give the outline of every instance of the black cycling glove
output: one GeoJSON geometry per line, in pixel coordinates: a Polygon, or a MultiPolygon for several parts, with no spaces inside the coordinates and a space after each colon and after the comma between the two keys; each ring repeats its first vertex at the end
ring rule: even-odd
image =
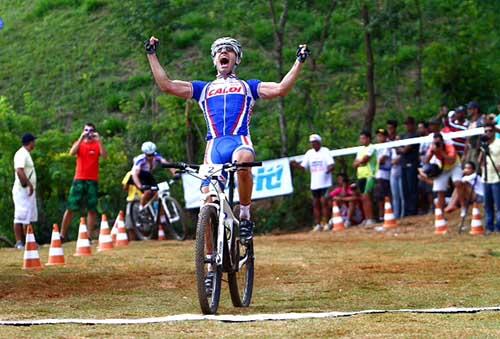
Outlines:
{"type": "Polygon", "coordinates": [[[155,54],[158,46],[159,45],[159,41],[155,40],[152,40],[155,42],[151,43],[151,39],[148,39],[148,40],[144,42],[144,46],[147,53],[148,54],[155,54]]]}
{"type": "Polygon", "coordinates": [[[304,63],[307,58],[310,54],[311,53],[307,46],[308,45],[299,45],[298,49],[297,50],[297,59],[300,63],[304,63]]]}

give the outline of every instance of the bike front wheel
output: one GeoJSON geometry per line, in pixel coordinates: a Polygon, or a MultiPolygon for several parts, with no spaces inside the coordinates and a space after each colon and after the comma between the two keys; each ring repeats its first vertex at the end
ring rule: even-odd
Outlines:
{"type": "Polygon", "coordinates": [[[216,314],[218,307],[220,298],[222,270],[216,263],[217,243],[217,233],[218,217],[216,208],[213,206],[203,206],[200,211],[197,226],[195,248],[195,265],[197,285],[198,297],[201,309],[204,314],[216,314]]]}
{"type": "Polygon", "coordinates": [[[254,263],[253,240],[246,246],[240,245],[238,239],[235,243],[236,258],[238,258],[238,269],[228,273],[228,283],[232,302],[235,307],[247,307],[250,305],[253,291],[254,273],[254,263]]]}
{"type": "Polygon", "coordinates": [[[167,224],[166,230],[169,234],[172,239],[181,241],[186,239],[188,228],[188,224],[186,216],[183,209],[177,200],[171,197],[165,197],[164,200],[164,204],[163,208],[168,209],[168,213],[172,219],[168,221],[168,226],[167,224]]]}
{"type": "Polygon", "coordinates": [[[153,238],[157,235],[158,230],[155,218],[151,213],[149,209],[144,210],[144,211],[141,215],[140,210],[140,201],[132,201],[128,207],[128,211],[127,211],[130,215],[131,222],[131,226],[136,235],[137,239],[142,240],[149,240],[153,238]]]}

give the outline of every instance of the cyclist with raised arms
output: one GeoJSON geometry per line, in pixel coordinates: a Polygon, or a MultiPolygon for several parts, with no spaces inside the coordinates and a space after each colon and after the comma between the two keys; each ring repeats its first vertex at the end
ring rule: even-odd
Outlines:
{"type": "MultiPolygon", "coordinates": [[[[241,62],[243,56],[242,45],[236,40],[229,37],[220,38],[214,41],[211,47],[211,56],[217,72],[216,79],[210,82],[200,81],[194,81],[190,82],[170,79],[160,64],[156,52],[159,42],[157,38],[151,37],[145,44],[149,62],[156,82],[162,91],[186,99],[194,99],[198,102],[207,123],[207,143],[204,162],[208,164],[222,164],[235,161],[240,162],[251,162],[255,160],[255,154],[250,137],[250,123],[253,107],[257,99],[271,99],[286,95],[291,91],[306,60],[310,53],[306,45],[300,45],[297,52],[297,58],[290,70],[280,82],[262,82],[258,80],[251,80],[245,81],[238,78],[235,73],[237,67],[241,62]]],[[[245,244],[252,239],[254,223],[250,221],[250,210],[253,181],[250,169],[240,169],[237,174],[240,203],[240,241],[245,244]]],[[[207,192],[208,187],[202,189],[207,192]]]]}

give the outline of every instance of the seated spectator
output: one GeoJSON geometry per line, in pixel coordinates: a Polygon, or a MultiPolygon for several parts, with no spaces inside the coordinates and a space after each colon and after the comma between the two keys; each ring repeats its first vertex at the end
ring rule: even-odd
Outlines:
{"type": "MultiPolygon", "coordinates": [[[[468,161],[465,165],[463,171],[463,178],[462,176],[463,188],[464,200],[466,205],[461,207],[467,208],[470,204],[474,202],[479,203],[483,203],[484,189],[482,179],[476,172],[476,166],[474,162],[468,161]]],[[[448,205],[445,210],[445,212],[450,212],[458,208],[459,203],[457,190],[455,189],[453,192],[450,203],[448,205]]]]}
{"type": "MultiPolygon", "coordinates": [[[[387,148],[381,148],[376,151],[377,156],[376,175],[375,173],[376,184],[374,194],[375,200],[377,201],[378,209],[378,215],[379,221],[383,221],[384,212],[384,208],[385,198],[387,197],[391,198],[390,176],[391,168],[391,149],[387,148]]],[[[376,135],[378,144],[387,142],[388,132],[384,129],[378,129],[376,135]]]]}
{"type": "MultiPolygon", "coordinates": [[[[430,163],[434,162],[441,165],[442,172],[433,179],[433,191],[437,192],[438,200],[438,205],[441,209],[445,207],[445,198],[448,187],[448,181],[451,179],[457,191],[458,200],[460,201],[461,206],[465,206],[463,197],[462,170],[460,164],[460,159],[451,140],[445,140],[440,132],[433,135],[433,142],[428,151],[425,161],[425,163],[430,163]]],[[[465,213],[465,209],[462,209],[461,215],[465,213]]]]}
{"type": "MultiPolygon", "coordinates": [[[[343,174],[339,174],[337,177],[337,181],[338,187],[331,191],[329,195],[332,200],[336,202],[340,210],[340,213],[344,221],[345,227],[349,227],[353,225],[358,225],[364,220],[361,199],[361,195],[355,183],[350,184],[347,175],[343,174]]],[[[329,224],[333,224],[333,220],[331,219],[329,224]]]]}

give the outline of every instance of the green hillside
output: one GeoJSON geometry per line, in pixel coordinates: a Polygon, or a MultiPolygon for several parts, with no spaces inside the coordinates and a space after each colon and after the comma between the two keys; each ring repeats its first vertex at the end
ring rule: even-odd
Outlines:
{"type": "MultiPolygon", "coordinates": [[[[40,232],[46,238],[51,224],[60,221],[74,170],[74,159],[66,153],[86,121],[94,121],[103,135],[111,157],[102,163],[100,210],[115,213],[123,204],[123,194],[119,183],[142,142],[149,139],[157,143],[161,152],[171,159],[201,161],[204,145],[205,123],[196,105],[185,116],[186,102],[160,93],[154,84],[141,43],[152,34],[160,38],[160,59],[172,77],[185,80],[209,80],[215,76],[208,49],[215,38],[227,35],[240,39],[244,47],[244,59],[238,72],[241,79],[256,78],[268,81],[280,81],[279,54],[283,55],[281,73],[287,71],[293,62],[297,44],[307,42],[313,53],[296,87],[284,101],[259,102],[255,109],[252,135],[258,156],[261,160],[302,153],[307,149],[306,136],[314,131],[323,135],[329,148],[339,148],[356,144],[357,134],[364,122],[367,106],[365,32],[371,32],[375,67],[375,94],[377,110],[373,127],[380,125],[389,117],[401,120],[409,113],[419,118],[431,117],[443,102],[453,106],[475,99],[487,109],[494,106],[500,94],[500,3],[494,1],[468,0],[332,1],[216,1],[204,2],[185,0],[156,1],[78,0],[0,0],[0,15],[5,25],[0,33],[0,186],[5,193],[0,198],[0,213],[6,217],[0,223],[0,233],[10,233],[12,210],[10,194],[13,174],[12,158],[23,132],[31,131],[40,137],[33,155],[39,176],[40,232]],[[365,3],[370,15],[370,23],[364,26],[360,11],[365,3]],[[280,130],[279,120],[280,111],[285,115],[287,130],[280,130]],[[283,49],[279,51],[276,30],[283,35],[283,49]],[[187,139],[193,140],[193,153],[188,155],[186,144],[187,139]],[[274,26],[271,7],[276,15],[274,26]]],[[[309,211],[291,206],[303,206],[308,198],[306,175],[298,174],[295,179],[297,195],[271,202],[273,208],[259,212],[268,227],[294,227],[308,223],[309,211]]]]}

